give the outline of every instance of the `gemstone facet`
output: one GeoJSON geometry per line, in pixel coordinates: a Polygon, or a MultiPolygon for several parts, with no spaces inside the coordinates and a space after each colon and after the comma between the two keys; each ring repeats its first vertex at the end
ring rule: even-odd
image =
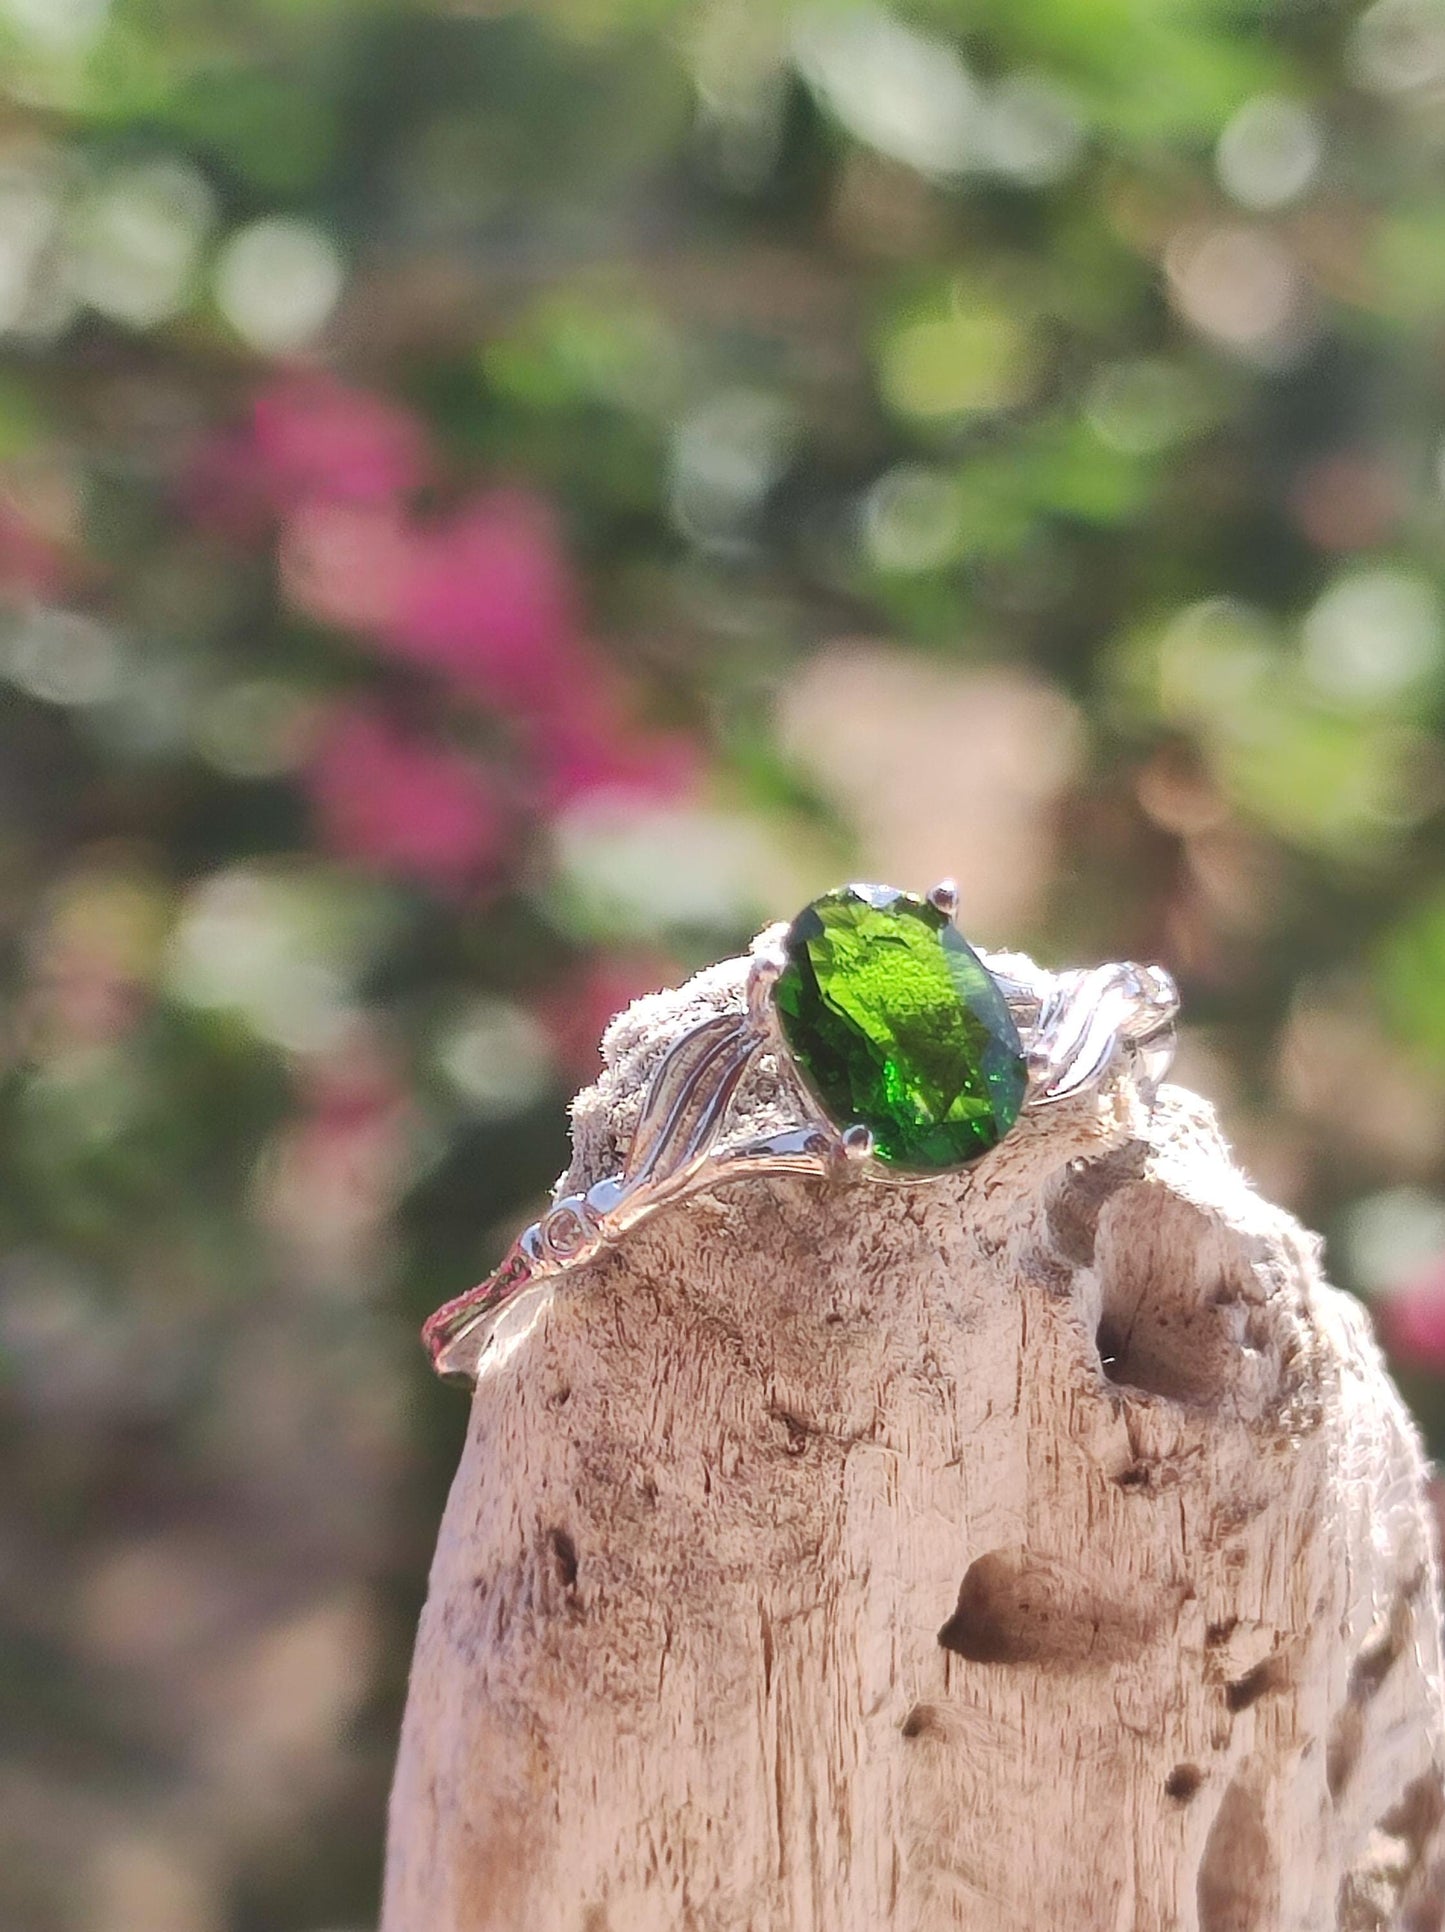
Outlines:
{"type": "Polygon", "coordinates": [[[924,900],[888,887],[854,884],[826,893],[798,914],[782,943],[787,962],[772,992],[780,1027],[798,1071],[829,1117],[841,1130],[859,1123],[873,1132],[875,1159],[906,1173],[929,1173],[961,1166],[986,1153],[1012,1128],[1023,1104],[1028,1070],[1016,1025],[997,983],[941,910],[924,900]]]}

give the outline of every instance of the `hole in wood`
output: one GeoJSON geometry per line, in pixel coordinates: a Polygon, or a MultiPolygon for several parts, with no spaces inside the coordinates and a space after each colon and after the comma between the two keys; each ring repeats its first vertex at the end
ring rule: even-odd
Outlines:
{"type": "Polygon", "coordinates": [[[1166,1796],[1180,1805],[1187,1804],[1197,1793],[1203,1781],[1203,1774],[1197,1765],[1184,1763],[1175,1767],[1166,1778],[1164,1787],[1166,1796]]]}
{"type": "Polygon", "coordinates": [[[558,1580],[565,1589],[571,1590],[576,1586],[578,1571],[578,1557],[573,1539],[565,1529],[555,1528],[548,1533],[548,1542],[552,1555],[558,1580]]]}
{"type": "Polygon", "coordinates": [[[1367,1707],[1387,1679],[1408,1644],[1411,1629],[1412,1603],[1422,1583],[1418,1574],[1410,1578],[1395,1595],[1388,1617],[1372,1629],[1362,1644],[1351,1667],[1346,1702],[1336,1714],[1329,1733],[1326,1756],[1327,1785],[1332,1799],[1338,1799],[1344,1792],[1357,1765],[1364,1738],[1367,1707]]]}
{"type": "Polygon", "coordinates": [[[808,1427],[799,1417],[785,1410],[773,1410],[773,1418],[783,1429],[785,1436],[784,1448],[789,1456],[800,1456],[806,1452],[810,1433],[808,1427]]]}
{"type": "Polygon", "coordinates": [[[1224,1399],[1236,1375],[1241,1353],[1230,1306],[1242,1298],[1242,1285],[1227,1277],[1235,1258],[1221,1254],[1221,1242],[1198,1208],[1148,1181],[1131,1183],[1106,1198],[1099,1220],[1094,1263],[1101,1296],[1096,1342],[1101,1373],[1110,1384],[1197,1406],[1213,1406],[1224,1399]]]}
{"type": "Polygon", "coordinates": [[[1439,1772],[1422,1774],[1407,1786],[1399,1801],[1380,1821],[1380,1830],[1386,1835],[1397,1839],[1406,1849],[1413,1867],[1417,1865],[1431,1841],[1445,1813],[1445,1794],[1439,1772]]]}
{"type": "Polygon", "coordinates": [[[1090,1581],[1066,1565],[1023,1548],[1007,1547],[983,1554],[971,1564],[962,1581],[956,1608],[938,1632],[938,1644],[973,1663],[999,1665],[1029,1664],[1070,1668],[1101,1666],[1136,1654],[1152,1637],[1163,1605],[1106,1597],[1090,1581]]]}
{"type": "Polygon", "coordinates": [[[1197,1881],[1198,1932],[1276,1932],[1279,1880],[1277,1853],[1264,1823],[1257,1793],[1241,1778],[1236,1778],[1227,1788],[1208,1834],[1197,1881]]]}
{"type": "Polygon", "coordinates": [[[1335,1718],[1330,1730],[1326,1752],[1326,1771],[1327,1787],[1332,1800],[1338,1800],[1344,1792],[1357,1766],[1364,1739],[1364,1711],[1360,1705],[1349,1701],[1335,1718]]]}
{"type": "Polygon", "coordinates": [[[901,1735],[908,1740],[931,1734],[940,1734],[943,1728],[940,1715],[934,1706],[920,1703],[911,1708],[900,1727],[901,1735]]]}
{"type": "Polygon", "coordinates": [[[1265,1696],[1284,1689],[1288,1681],[1288,1674],[1283,1660],[1277,1656],[1266,1658],[1243,1675],[1226,1686],[1225,1699],[1228,1710],[1236,1714],[1247,1710],[1265,1696]]]}
{"type": "Polygon", "coordinates": [[[1100,1214],[1105,1203],[1117,1190],[1142,1176],[1148,1147],[1136,1140],[1098,1159],[1072,1159],[1053,1176],[1045,1192],[1045,1212],[1050,1238],[1057,1253],[1077,1266],[1092,1265],[1100,1214]]]}
{"type": "Polygon", "coordinates": [[[1369,1835],[1361,1857],[1342,1882],[1337,1901],[1336,1932],[1381,1932],[1381,1928],[1400,1926],[1410,1932],[1437,1932],[1445,1909],[1445,1880],[1436,1861],[1428,1857],[1445,1810],[1445,1793],[1438,1770],[1413,1780],[1369,1835]]]}

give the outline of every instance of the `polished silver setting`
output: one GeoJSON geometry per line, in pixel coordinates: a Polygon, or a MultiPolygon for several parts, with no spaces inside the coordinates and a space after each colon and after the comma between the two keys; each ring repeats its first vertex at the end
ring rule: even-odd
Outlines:
{"type": "MultiPolygon", "coordinates": [[[[423,1328],[423,1339],[436,1372],[444,1378],[470,1384],[498,1316],[536,1286],[590,1262],[659,1209],[691,1193],[751,1177],[789,1174],[822,1177],[849,1172],[895,1185],[928,1185],[947,1176],[899,1175],[873,1160],[873,1135],[861,1124],[840,1129],[824,1115],[795,1069],[778,1026],[771,992],[786,963],[781,925],[769,928],[754,942],[742,1006],[696,1024],[674,1042],[652,1076],[622,1172],[556,1201],[545,1215],[521,1235],[491,1277],[436,1311],[423,1328]],[[763,1138],[726,1138],[733,1097],[748,1071],[761,1056],[773,1057],[790,1090],[798,1124],[763,1138]]],[[[1043,1109],[1081,1095],[1122,1064],[1149,1103],[1172,1062],[1178,997],[1171,975],[1156,966],[1117,964],[1051,974],[1023,956],[979,954],[1007,1000],[1025,1048],[1029,1072],[1025,1111],[1043,1109]]],[[[952,919],[959,899],[952,881],[943,881],[928,894],[929,902],[952,919]]]]}

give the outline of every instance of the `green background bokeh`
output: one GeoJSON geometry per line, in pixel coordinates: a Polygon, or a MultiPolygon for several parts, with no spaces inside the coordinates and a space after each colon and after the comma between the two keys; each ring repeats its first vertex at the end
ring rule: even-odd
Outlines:
{"type": "Polygon", "coordinates": [[[414,1615],[465,1404],[425,1376],[416,1324],[484,1271],[565,1161],[565,1109],[617,1004],[722,953],[839,876],[960,877],[965,931],[1055,961],[1162,959],[1184,988],[1181,1076],[1210,1094],[1255,1179],[1328,1235],[1334,1276],[1372,1298],[1428,1435],[1445,1440],[1445,199],[1445,6],[1055,0],[867,6],[569,0],[529,7],[338,0],[0,0],[0,923],[7,994],[0,1040],[0,1422],[10,1480],[0,1504],[0,1922],[27,1932],[348,1932],[374,1917],[383,1803],[414,1615]]]}

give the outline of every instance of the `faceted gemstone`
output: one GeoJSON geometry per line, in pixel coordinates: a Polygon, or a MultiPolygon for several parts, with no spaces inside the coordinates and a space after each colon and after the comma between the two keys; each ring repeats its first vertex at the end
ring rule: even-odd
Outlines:
{"type": "Polygon", "coordinates": [[[904,1172],[927,1173],[964,1165],[991,1149],[1015,1123],[1025,1096],[1027,1069],[1017,1028],[997,983],[948,918],[931,903],[888,887],[855,884],[827,893],[799,913],[785,939],[786,964],[773,990],[778,1019],[795,1064],[832,1122],[842,1129],[859,1122],[873,1132],[875,1158],[904,1172]]]}

